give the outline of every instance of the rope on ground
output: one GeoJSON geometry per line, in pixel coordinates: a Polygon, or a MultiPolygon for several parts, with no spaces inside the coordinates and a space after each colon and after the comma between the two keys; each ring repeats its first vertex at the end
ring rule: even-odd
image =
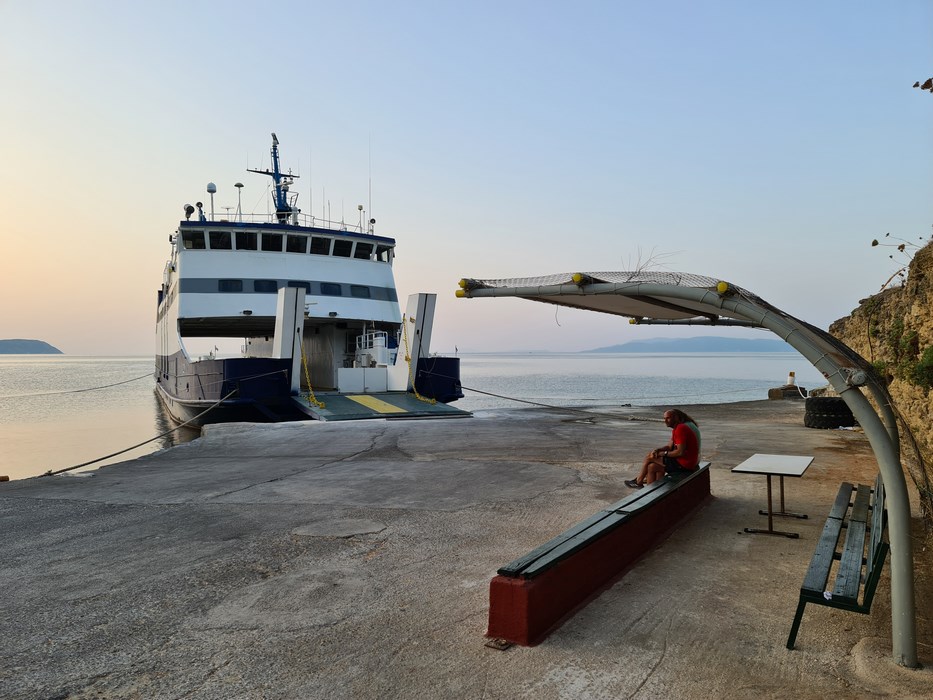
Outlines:
{"type": "MultiPolygon", "coordinates": [[[[568,406],[559,406],[526,400],[494,393],[464,386],[461,386],[462,389],[489,396],[550,409],[569,411],[606,419],[610,417],[603,414],[568,406]]],[[[671,396],[654,396],[634,397],[628,400],[657,399],[680,399],[692,397],[696,395],[675,395],[671,396]]],[[[727,390],[719,392],[706,392],[706,395],[714,394],[729,394],[740,393],[746,391],[761,391],[761,388],[754,389],[732,390],[727,390]]],[[[627,420],[658,421],[662,419],[647,418],[627,416],[627,420]]],[[[612,416],[611,419],[618,419],[620,416],[612,416]]]]}
{"type": "Polygon", "coordinates": [[[460,387],[469,391],[507,400],[523,403],[549,409],[583,414],[592,419],[609,420],[618,420],[621,418],[632,421],[657,422],[663,422],[662,419],[633,416],[626,416],[608,415],[574,407],[568,406],[559,406],[510,397],[467,387],[460,387]]]}
{"type": "Polygon", "coordinates": [[[17,395],[0,396],[0,400],[5,399],[13,399],[39,397],[52,395],[73,394],[99,390],[109,388],[136,381],[153,376],[151,371],[148,373],[134,378],[106,385],[81,389],[58,391],[17,395]]]}
{"type": "Polygon", "coordinates": [[[111,454],[80,464],[54,471],[50,470],[43,474],[33,478],[39,478],[56,475],[84,467],[125,453],[173,433],[179,429],[187,426],[218,406],[221,403],[234,395],[236,392],[236,389],[220,399],[205,410],[187,421],[178,425],[171,429],[145,441],[111,454]]]}
{"type": "Polygon", "coordinates": [[[566,410],[584,413],[591,413],[583,409],[577,409],[573,407],[562,406],[558,406],[507,396],[480,390],[469,387],[461,386],[462,389],[485,395],[503,399],[550,409],[566,410]]]}

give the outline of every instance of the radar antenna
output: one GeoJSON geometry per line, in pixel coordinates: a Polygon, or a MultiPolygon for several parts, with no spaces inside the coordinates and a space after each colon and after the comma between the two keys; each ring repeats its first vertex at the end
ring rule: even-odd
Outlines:
{"type": "Polygon", "coordinates": [[[297,214],[297,210],[288,203],[288,192],[290,187],[299,176],[291,174],[283,175],[280,169],[278,148],[279,142],[275,133],[273,131],[271,152],[272,160],[272,170],[247,169],[247,171],[272,177],[274,186],[274,196],[276,208],[276,218],[281,223],[286,223],[294,211],[297,214]]]}

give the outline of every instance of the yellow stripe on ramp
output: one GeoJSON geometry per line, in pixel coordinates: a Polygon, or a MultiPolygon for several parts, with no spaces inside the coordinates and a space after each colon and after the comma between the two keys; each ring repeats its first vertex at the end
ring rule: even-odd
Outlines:
{"type": "Polygon", "coordinates": [[[366,395],[355,395],[346,397],[378,413],[407,413],[406,409],[398,407],[374,397],[366,395]]]}

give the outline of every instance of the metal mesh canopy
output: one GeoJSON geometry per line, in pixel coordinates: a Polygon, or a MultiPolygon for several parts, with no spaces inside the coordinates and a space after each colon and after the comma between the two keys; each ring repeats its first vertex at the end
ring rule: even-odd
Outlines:
{"type": "Polygon", "coordinates": [[[574,275],[580,274],[585,275],[596,281],[614,283],[648,282],[698,288],[715,288],[719,280],[706,276],[688,273],[660,271],[646,271],[612,271],[556,274],[534,277],[487,280],[476,280],[488,286],[503,287],[518,287],[544,285],[567,284],[574,284],[574,275]]]}
{"type": "Polygon", "coordinates": [[[891,600],[893,649],[895,661],[909,667],[917,664],[910,511],[910,505],[899,453],[899,437],[893,405],[885,383],[879,378],[865,359],[826,332],[788,314],[744,289],[710,277],[685,273],[650,271],[630,272],[582,272],[527,278],[491,279],[462,279],[456,296],[465,298],[514,297],[629,317],[644,323],[744,325],[769,329],[796,349],[822,373],[851,409],[872,445],[884,480],[887,498],[892,559],[891,600]],[[878,414],[861,391],[870,391],[877,407],[878,414]]]}
{"type": "MultiPolygon", "coordinates": [[[[537,301],[641,319],[645,318],[674,321],[685,321],[691,319],[703,319],[708,322],[723,318],[734,318],[718,304],[717,286],[721,283],[717,279],[696,274],[658,271],[605,271],[555,274],[536,277],[496,279],[461,279],[462,297],[489,297],[514,296],[537,301]],[[664,286],[710,291],[710,302],[686,300],[664,295],[664,286]]],[[[763,303],[758,297],[744,289],[730,285],[730,290],[748,300],[763,303]]]]}

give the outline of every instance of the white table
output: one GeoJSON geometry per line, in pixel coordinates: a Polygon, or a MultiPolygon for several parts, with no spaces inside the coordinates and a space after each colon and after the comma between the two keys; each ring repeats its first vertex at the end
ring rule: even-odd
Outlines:
{"type": "Polygon", "coordinates": [[[793,538],[798,538],[800,534],[773,530],[773,518],[777,516],[807,518],[806,514],[793,513],[785,511],[784,486],[784,476],[801,477],[813,461],[813,456],[761,454],[755,454],[730,470],[734,473],[762,474],[767,477],[768,509],[759,511],[763,515],[768,515],[768,529],[744,528],[745,532],[778,535],[793,538]],[[780,476],[780,511],[774,512],[772,501],[772,476],[780,476]]]}

